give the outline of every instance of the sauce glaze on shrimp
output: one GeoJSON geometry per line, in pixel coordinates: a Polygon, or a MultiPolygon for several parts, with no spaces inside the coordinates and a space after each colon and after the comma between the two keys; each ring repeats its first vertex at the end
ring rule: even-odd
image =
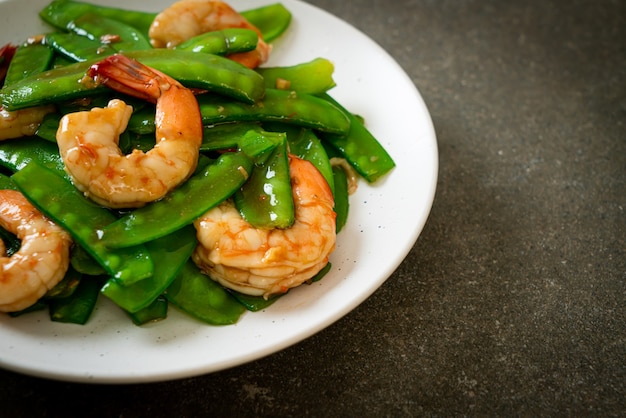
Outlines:
{"type": "Polygon", "coordinates": [[[253,25],[226,3],[218,0],[182,0],[173,4],[156,16],[149,30],[151,44],[156,48],[172,48],[184,41],[207,32],[221,30],[228,28],[239,28],[255,30],[258,34],[259,39],[256,50],[243,53],[232,54],[227,57],[250,68],[255,68],[268,60],[271,50],[270,45],[263,41],[261,32],[253,25]]]}
{"type": "Polygon", "coordinates": [[[76,187],[97,203],[110,207],[119,208],[139,207],[163,197],[166,193],[186,180],[196,168],[202,136],[202,121],[197,101],[192,92],[170,77],[122,55],[113,55],[93,66],[89,74],[105,84],[121,92],[151,101],[156,103],[156,145],[149,152],[135,150],[124,156],[118,146],[119,136],[126,128],[133,109],[118,98],[111,100],[107,107],[69,114],[63,117],[57,132],[57,143],[67,171],[76,187]]]}
{"type": "Polygon", "coordinates": [[[195,222],[199,244],[193,255],[193,260],[206,274],[226,287],[247,294],[267,297],[273,294],[280,294],[309,280],[327,264],[336,242],[336,228],[333,196],[328,184],[316,168],[308,161],[290,155],[290,172],[295,208],[295,222],[289,229],[256,229],[243,219],[231,201],[227,201],[207,212],[195,222]]]}
{"type": "Polygon", "coordinates": [[[6,257],[4,245],[2,245],[2,255],[0,259],[0,312],[12,312],[22,310],[32,305],[63,278],[69,266],[69,254],[72,241],[68,233],[47,218],[38,210],[19,192],[11,190],[0,190],[0,226],[13,233],[21,240],[21,248],[10,257],[6,257]]]}

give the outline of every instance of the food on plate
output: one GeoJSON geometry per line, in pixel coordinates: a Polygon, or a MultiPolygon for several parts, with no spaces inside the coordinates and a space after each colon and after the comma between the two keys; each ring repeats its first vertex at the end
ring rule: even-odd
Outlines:
{"type": "MultiPolygon", "coordinates": [[[[71,0],[54,0],[38,14],[50,27],[49,33],[37,34],[19,46],[8,45],[0,50],[0,106],[7,132],[0,144],[0,204],[14,202],[16,193],[68,241],[62,241],[65,264],[60,263],[53,278],[43,280],[13,305],[9,295],[17,289],[0,286],[1,309],[15,316],[40,308],[49,310],[52,321],[86,323],[99,297],[107,297],[125,311],[137,325],[165,318],[170,304],[208,324],[234,324],[245,311],[261,310],[295,287],[321,279],[329,271],[337,237],[348,217],[349,195],[356,186],[356,175],[370,183],[389,173],[396,164],[360,119],[331,97],[333,64],[324,58],[312,57],[311,61],[282,67],[265,67],[275,39],[285,35],[292,16],[280,2],[241,12],[217,0],[183,0],[158,13],[119,9],[71,0]]],[[[18,253],[28,250],[27,240],[7,226],[0,231],[18,253]]],[[[8,272],[0,278],[0,284],[11,280],[8,272]]],[[[0,118],[0,139],[4,129],[0,118]]]]}

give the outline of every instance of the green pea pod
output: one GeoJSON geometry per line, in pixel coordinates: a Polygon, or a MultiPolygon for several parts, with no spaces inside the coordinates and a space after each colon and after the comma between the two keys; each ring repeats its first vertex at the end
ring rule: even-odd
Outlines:
{"type": "MultiPolygon", "coordinates": [[[[205,125],[233,122],[282,122],[340,135],[346,134],[350,128],[350,121],[346,115],[334,105],[327,101],[311,95],[271,89],[266,89],[265,98],[253,104],[244,103],[230,99],[226,99],[212,95],[201,95],[197,97],[203,119],[205,125]]],[[[146,115],[132,116],[145,119],[146,115]]]]}
{"type": "Polygon", "coordinates": [[[245,310],[223,287],[202,273],[190,259],[185,265],[180,273],[164,294],[168,301],[191,316],[211,325],[227,325],[236,323],[245,310]]]}
{"type": "Polygon", "coordinates": [[[70,263],[75,270],[86,275],[95,276],[106,275],[106,270],[80,245],[75,242],[70,255],[70,263]]]}
{"type": "MultiPolygon", "coordinates": [[[[139,51],[128,51],[125,55],[163,72],[176,79],[186,86],[209,90],[248,103],[253,103],[264,95],[265,88],[263,78],[258,73],[224,57],[210,54],[197,54],[192,52],[169,49],[152,49],[139,51]]],[[[90,60],[61,67],[30,77],[6,87],[0,90],[0,102],[8,110],[12,110],[96,95],[109,90],[104,86],[85,81],[85,75],[90,66],[98,61],[90,60]]]]}
{"type": "Polygon", "coordinates": [[[150,305],[136,312],[128,313],[131,319],[134,324],[139,326],[144,325],[148,323],[154,322],[166,319],[168,310],[168,306],[169,304],[166,298],[162,296],[157,297],[150,305]]]}
{"type": "Polygon", "coordinates": [[[258,41],[258,36],[256,32],[250,29],[234,28],[223,29],[223,30],[207,32],[192,38],[177,45],[174,49],[190,51],[197,53],[209,53],[223,56],[230,54],[250,51],[256,48],[258,41]]]}
{"type": "Polygon", "coordinates": [[[287,151],[286,139],[284,134],[276,134],[281,136],[281,143],[272,153],[265,163],[255,165],[250,178],[234,195],[235,204],[244,219],[256,228],[289,228],[295,220],[294,205],[289,172],[289,165],[287,151]]]}
{"type": "Polygon", "coordinates": [[[145,245],[154,263],[154,274],[148,278],[126,286],[113,279],[108,280],[102,289],[102,293],[123,309],[131,313],[137,312],[152,304],[165,289],[170,285],[189,258],[197,243],[195,229],[192,224],[168,235],[146,243],[145,245]]]}
{"type": "Polygon", "coordinates": [[[41,164],[67,178],[64,169],[64,164],[59,154],[57,144],[37,137],[24,137],[14,140],[0,142],[0,165],[8,169],[14,173],[22,169],[32,161],[36,161],[41,164]]]}
{"type": "Polygon", "coordinates": [[[163,199],[130,212],[118,220],[103,228],[102,241],[105,245],[114,248],[122,248],[148,242],[171,233],[189,224],[198,217],[230,196],[247,180],[249,174],[252,170],[252,163],[249,158],[241,153],[225,153],[199,173],[194,175],[180,187],[167,194],[163,199]]]}
{"type": "Polygon", "coordinates": [[[69,296],[65,298],[51,299],[49,302],[49,307],[50,319],[55,322],[71,323],[75,324],[84,325],[88,320],[92,313],[97,301],[101,284],[100,279],[93,277],[85,279],[81,279],[75,291],[69,296]]]}
{"type": "Polygon", "coordinates": [[[135,50],[143,50],[152,48],[148,38],[135,28],[123,22],[93,13],[86,13],[68,24],[67,29],[77,34],[102,43],[109,43],[116,50],[120,52],[125,52],[135,50]]]}
{"type": "Polygon", "coordinates": [[[271,42],[283,34],[290,24],[292,16],[288,9],[281,3],[272,4],[240,12],[248,21],[261,31],[263,39],[267,42],[271,42]]]}
{"type": "Polygon", "coordinates": [[[239,303],[245,307],[247,311],[256,312],[265,309],[271,305],[278,300],[282,296],[286,295],[286,293],[274,295],[266,299],[262,296],[257,296],[247,295],[230,289],[226,289],[239,303]]]}
{"type": "Polygon", "coordinates": [[[332,168],[335,186],[334,195],[334,210],[337,215],[336,218],[336,232],[339,233],[343,228],[347,220],[349,209],[349,203],[348,180],[347,175],[344,169],[338,166],[332,168]]]}
{"type": "Polygon", "coordinates": [[[67,29],[70,24],[84,14],[91,13],[123,22],[139,30],[146,36],[156,14],[154,13],[123,9],[104,6],[84,2],[69,0],[54,0],[40,11],[39,16],[47,23],[59,29],[67,29]]]}
{"type": "Polygon", "coordinates": [[[116,52],[111,46],[85,36],[79,35],[73,32],[67,33],[62,33],[56,32],[45,35],[45,43],[51,47],[55,51],[65,57],[74,62],[79,62],[98,59],[101,59],[116,52]]]}
{"type": "Polygon", "coordinates": [[[205,152],[229,150],[233,150],[238,149],[240,140],[244,135],[250,131],[262,131],[260,124],[253,122],[246,123],[229,123],[225,124],[204,126],[203,135],[203,140],[199,151],[205,152]]]}
{"type": "Polygon", "coordinates": [[[144,246],[135,246],[121,250],[110,249],[105,246],[100,238],[102,228],[116,220],[115,216],[106,209],[93,203],[80,192],[67,180],[58,174],[33,160],[11,177],[22,192],[40,211],[67,230],[75,240],[81,245],[100,263],[110,276],[125,284],[130,284],[149,277],[153,274],[153,262],[144,246]]]}
{"type": "Polygon", "coordinates": [[[334,189],[334,183],[331,164],[327,153],[321,141],[316,135],[313,130],[285,124],[264,124],[263,127],[271,131],[280,132],[286,132],[290,153],[309,161],[316,167],[327,181],[332,192],[334,189]]]}
{"type": "Polygon", "coordinates": [[[10,177],[2,173],[0,173],[0,190],[18,190],[17,186],[14,183],[10,177]]]}
{"type": "Polygon", "coordinates": [[[345,115],[350,119],[350,129],[348,133],[343,135],[329,134],[322,134],[322,139],[332,146],[354,167],[357,172],[369,182],[373,182],[390,171],[395,167],[395,163],[391,157],[384,148],[358,118],[349,112],[328,94],[324,94],[322,97],[342,110],[345,115]]]}
{"type": "Polygon", "coordinates": [[[337,85],[333,79],[334,67],[332,62],[324,58],[317,58],[311,61],[290,66],[282,67],[260,67],[255,70],[264,77],[266,88],[272,88],[316,95],[324,93],[337,85]]]}
{"type": "Polygon", "coordinates": [[[77,288],[79,284],[82,279],[82,274],[70,266],[67,271],[63,279],[58,283],[44,295],[44,299],[52,299],[65,298],[71,296],[77,288]]]}
{"type": "Polygon", "coordinates": [[[5,86],[11,85],[24,79],[43,72],[49,69],[51,64],[54,52],[50,47],[38,43],[32,44],[25,43],[18,47],[9,65],[5,79],[5,86]]]}
{"type": "MultiPolygon", "coordinates": [[[[37,129],[35,135],[40,138],[53,143],[56,144],[56,135],[60,121],[63,116],[59,113],[50,113],[46,115],[45,114],[44,118],[37,129]]],[[[58,148],[57,153],[58,155],[58,148]]]]}

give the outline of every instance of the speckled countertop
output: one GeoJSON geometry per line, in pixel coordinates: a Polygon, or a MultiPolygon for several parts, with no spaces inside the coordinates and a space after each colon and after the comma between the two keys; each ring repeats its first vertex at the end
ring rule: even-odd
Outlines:
{"type": "Polygon", "coordinates": [[[121,386],[104,386],[54,382],[0,370],[0,415],[8,417],[29,416],[186,417],[209,416],[625,416],[626,404],[626,3],[619,0],[519,0],[507,1],[353,0],[349,1],[314,0],[314,4],[353,24],[385,48],[409,74],[429,107],[438,136],[440,167],[437,194],[426,227],[404,263],[372,297],[344,318],[318,334],[279,353],[239,367],[214,374],[172,382],[121,386]]]}

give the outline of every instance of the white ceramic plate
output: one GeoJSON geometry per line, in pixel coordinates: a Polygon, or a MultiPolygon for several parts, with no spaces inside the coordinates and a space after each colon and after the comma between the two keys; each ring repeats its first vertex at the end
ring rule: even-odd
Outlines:
{"type": "MultiPolygon", "coordinates": [[[[242,364],[276,352],[300,341],[325,328],[355,308],[369,296],[394,272],[413,246],[426,221],[434,197],[438,165],[436,138],[429,114],[415,86],[398,64],[379,46],[356,29],[324,11],[299,1],[281,0],[294,16],[291,26],[281,39],[276,41],[270,65],[291,65],[323,56],[335,62],[337,87],[330,91],[346,108],[365,117],[368,126],[391,154],[397,165],[394,171],[374,185],[361,182],[357,193],[351,196],[351,210],[348,223],[339,236],[337,248],[331,259],[334,268],[322,281],[293,290],[265,311],[245,314],[237,325],[222,327],[206,326],[171,308],[166,321],[143,327],[134,326],[122,311],[102,297],[91,319],[86,326],[52,323],[44,311],[13,318],[0,314],[0,367],[35,376],[78,382],[121,383],[161,381],[205,374],[242,364]]],[[[0,44],[22,41],[25,37],[46,30],[36,15],[48,0],[0,0],[0,44]]],[[[156,11],[170,4],[170,0],[99,0],[106,5],[156,11]]],[[[272,1],[231,1],[237,10],[246,10],[272,1]]]]}

